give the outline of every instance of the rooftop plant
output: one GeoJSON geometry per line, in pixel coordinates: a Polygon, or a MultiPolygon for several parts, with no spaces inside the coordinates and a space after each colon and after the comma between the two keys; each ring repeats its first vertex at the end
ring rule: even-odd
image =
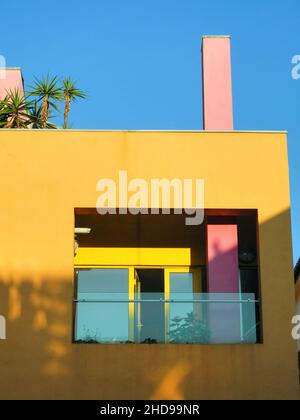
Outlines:
{"type": "Polygon", "coordinates": [[[57,76],[48,76],[40,79],[36,78],[33,85],[29,87],[29,91],[24,94],[18,89],[7,92],[7,96],[0,101],[0,128],[4,128],[8,129],[15,128],[22,129],[26,128],[37,129],[55,129],[59,127],[50,121],[53,117],[53,112],[60,112],[60,104],[64,104],[63,128],[67,130],[72,101],[73,102],[78,99],[84,99],[87,97],[86,93],[77,87],[77,83],[69,77],[60,80],[57,76]]]}

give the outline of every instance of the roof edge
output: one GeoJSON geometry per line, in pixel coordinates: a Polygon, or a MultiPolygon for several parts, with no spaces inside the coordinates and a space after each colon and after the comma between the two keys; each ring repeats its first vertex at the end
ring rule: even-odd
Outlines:
{"type": "Polygon", "coordinates": [[[6,129],[2,128],[0,131],[11,131],[40,132],[44,131],[56,133],[54,132],[114,132],[151,133],[193,133],[198,134],[209,133],[232,134],[255,134],[253,133],[262,134],[288,134],[288,130],[158,130],[151,130],[143,129],[139,130],[131,129],[64,129],[60,128],[51,130],[52,129],[6,129]]]}
{"type": "Polygon", "coordinates": [[[4,69],[8,71],[11,70],[18,70],[22,71],[22,68],[20,67],[4,67],[0,66],[0,69],[4,70],[2,69],[4,69]]]}
{"type": "Polygon", "coordinates": [[[204,35],[203,34],[202,39],[209,38],[231,38],[231,35],[204,35]]]}

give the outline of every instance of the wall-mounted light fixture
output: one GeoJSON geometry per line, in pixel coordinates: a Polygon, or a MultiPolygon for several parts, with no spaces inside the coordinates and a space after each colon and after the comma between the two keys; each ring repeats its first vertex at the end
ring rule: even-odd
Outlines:
{"type": "Polygon", "coordinates": [[[74,232],[75,233],[74,238],[74,255],[75,257],[78,251],[79,245],[77,238],[77,235],[80,234],[89,234],[91,232],[91,228],[79,227],[75,227],[74,232]]]}
{"type": "Polygon", "coordinates": [[[89,234],[91,232],[91,228],[77,227],[75,227],[75,235],[78,234],[89,234]]]}
{"type": "Polygon", "coordinates": [[[240,263],[245,264],[253,264],[256,259],[256,255],[255,251],[251,250],[242,250],[239,254],[239,259],[240,263]]]}

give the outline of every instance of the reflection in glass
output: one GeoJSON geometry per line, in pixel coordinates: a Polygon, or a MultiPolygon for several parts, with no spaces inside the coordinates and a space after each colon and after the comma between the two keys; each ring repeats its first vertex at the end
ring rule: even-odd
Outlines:
{"type": "Polygon", "coordinates": [[[172,301],[169,306],[169,315],[170,319],[169,324],[169,343],[208,343],[210,335],[209,328],[205,315],[206,305],[195,301],[196,297],[200,293],[194,294],[201,289],[201,280],[200,275],[196,276],[189,272],[186,273],[170,273],[170,298],[172,301]],[[183,303],[180,301],[186,301],[183,303]]]}

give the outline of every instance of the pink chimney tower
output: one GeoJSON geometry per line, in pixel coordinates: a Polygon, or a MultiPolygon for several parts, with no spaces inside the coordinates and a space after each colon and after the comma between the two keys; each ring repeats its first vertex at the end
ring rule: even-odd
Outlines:
{"type": "Polygon", "coordinates": [[[202,45],[203,90],[203,130],[222,131],[233,130],[233,117],[232,94],[231,64],[230,41],[230,36],[203,36],[202,45]]]}
{"type": "Polygon", "coordinates": [[[7,94],[9,91],[13,91],[17,89],[22,93],[24,94],[24,85],[23,81],[22,72],[20,68],[0,68],[0,100],[4,98],[7,94]]]}
{"type": "MultiPolygon", "coordinates": [[[[203,125],[204,130],[218,131],[233,131],[233,126],[232,83],[231,74],[230,36],[204,36],[202,44],[203,92],[203,125]]],[[[207,257],[208,279],[208,289],[210,293],[239,293],[238,238],[237,224],[207,224],[207,257]]]]}

